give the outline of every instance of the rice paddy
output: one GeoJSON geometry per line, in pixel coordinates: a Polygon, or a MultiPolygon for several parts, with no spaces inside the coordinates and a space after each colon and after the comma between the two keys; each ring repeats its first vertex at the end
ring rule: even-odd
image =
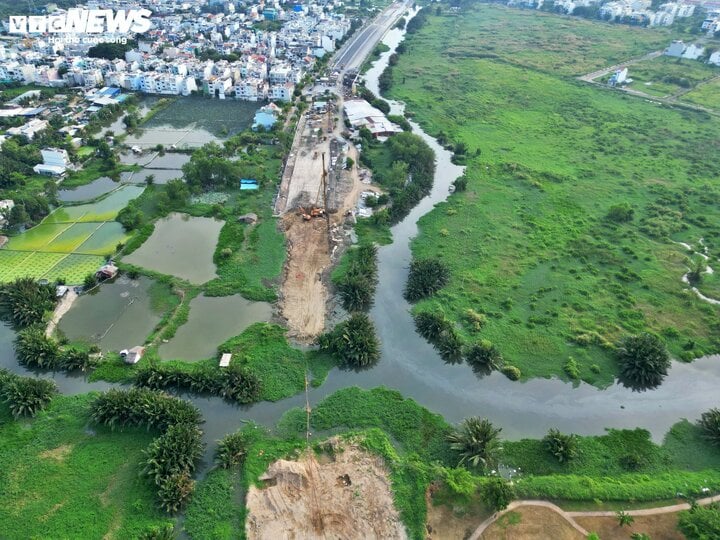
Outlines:
{"type": "Polygon", "coordinates": [[[134,186],[124,186],[96,203],[58,208],[35,227],[10,239],[6,247],[0,251],[0,283],[27,276],[52,281],[61,279],[70,284],[81,284],[86,275],[96,270],[104,261],[104,257],[114,253],[118,244],[126,241],[128,236],[119,223],[112,221],[127,203],[141,194],[144,187],[134,186]]]}

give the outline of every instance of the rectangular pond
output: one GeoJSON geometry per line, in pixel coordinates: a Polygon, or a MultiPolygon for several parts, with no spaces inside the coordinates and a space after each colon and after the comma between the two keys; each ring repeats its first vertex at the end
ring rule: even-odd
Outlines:
{"type": "Polygon", "coordinates": [[[249,326],[258,322],[269,322],[272,316],[272,306],[265,302],[252,302],[239,295],[223,297],[208,297],[201,295],[191,300],[188,321],[178,329],[174,337],[160,346],[159,353],[162,359],[191,361],[209,358],[216,354],[217,347],[232,337],[239,335],[249,326]]]}
{"type": "Polygon", "coordinates": [[[70,340],[80,340],[99,345],[103,351],[117,351],[138,345],[142,345],[161,319],[162,314],[154,312],[151,306],[150,288],[157,286],[166,287],[166,285],[157,284],[150,279],[143,277],[133,280],[121,275],[115,282],[103,284],[92,293],[80,296],[60,321],[58,327],[70,340]]]}
{"type": "Polygon", "coordinates": [[[220,232],[225,222],[216,219],[203,217],[192,217],[186,214],[174,213],[156,222],[154,232],[142,246],[132,253],[124,257],[122,261],[164,274],[176,276],[196,284],[202,284],[217,277],[213,256],[220,232]]]}

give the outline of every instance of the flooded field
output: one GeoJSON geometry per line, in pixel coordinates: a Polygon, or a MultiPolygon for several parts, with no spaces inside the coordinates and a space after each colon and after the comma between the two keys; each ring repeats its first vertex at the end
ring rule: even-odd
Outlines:
{"type": "Polygon", "coordinates": [[[62,189],[57,192],[57,197],[60,202],[79,202],[92,200],[118,188],[120,184],[107,177],[100,177],[88,184],[71,189],[62,189]]]}
{"type": "Polygon", "coordinates": [[[194,283],[201,284],[217,277],[213,256],[219,234],[224,222],[212,218],[192,217],[186,214],[172,213],[167,217],[157,221],[153,235],[138,249],[122,259],[125,262],[165,274],[176,276],[194,283]]]}
{"type": "Polygon", "coordinates": [[[239,295],[223,297],[208,297],[201,295],[191,300],[189,319],[168,343],[160,346],[159,351],[161,358],[165,360],[173,359],[190,361],[208,358],[216,354],[217,346],[244,331],[250,324],[269,321],[272,315],[272,307],[269,303],[248,301],[239,295]]]}
{"type": "Polygon", "coordinates": [[[152,311],[149,291],[154,282],[148,278],[142,277],[136,280],[121,277],[112,283],[105,283],[93,293],[80,296],[60,321],[58,327],[70,340],[82,340],[99,345],[103,351],[115,351],[143,344],[161,318],[161,314],[152,311]]]}
{"type": "Polygon", "coordinates": [[[195,148],[212,141],[218,141],[239,132],[251,125],[258,105],[254,103],[234,100],[220,100],[201,97],[177,98],[173,103],[156,114],[135,133],[126,138],[125,143],[130,146],[151,147],[159,144],[181,148],[195,148]]]}

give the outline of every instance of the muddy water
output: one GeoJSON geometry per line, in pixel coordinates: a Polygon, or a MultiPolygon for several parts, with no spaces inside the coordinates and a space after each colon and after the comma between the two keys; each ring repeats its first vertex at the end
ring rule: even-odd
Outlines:
{"type": "Polygon", "coordinates": [[[174,337],[167,343],[160,346],[159,353],[162,359],[167,360],[173,359],[178,360],[193,361],[212,357],[216,354],[218,346],[232,337],[240,334],[249,326],[257,322],[268,322],[272,316],[272,306],[266,302],[251,302],[238,295],[222,297],[208,297],[201,295],[191,300],[188,321],[178,329],[174,337]]]}
{"type": "Polygon", "coordinates": [[[85,185],[70,189],[62,189],[57,192],[57,197],[60,202],[71,202],[73,203],[92,200],[118,188],[120,184],[107,177],[100,177],[85,185]]]}
{"type": "Polygon", "coordinates": [[[165,274],[176,276],[198,284],[204,283],[216,277],[216,268],[212,258],[223,222],[212,218],[192,217],[186,214],[172,213],[167,217],[157,221],[152,235],[139,249],[122,259],[125,262],[165,274]]]}
{"type": "Polygon", "coordinates": [[[239,101],[232,99],[222,100],[203,97],[179,97],[171,104],[157,113],[137,131],[126,138],[124,142],[129,146],[135,145],[146,148],[162,144],[166,146],[174,145],[178,148],[196,148],[210,142],[218,142],[250,126],[253,120],[255,112],[260,106],[256,103],[239,101]]]}
{"type": "Polygon", "coordinates": [[[68,312],[61,319],[58,327],[70,340],[83,340],[99,345],[104,352],[111,351],[115,352],[142,344],[161,318],[161,314],[153,312],[151,308],[149,291],[152,281],[144,276],[134,281],[122,276],[112,283],[105,283],[94,292],[79,297],[68,312]]]}

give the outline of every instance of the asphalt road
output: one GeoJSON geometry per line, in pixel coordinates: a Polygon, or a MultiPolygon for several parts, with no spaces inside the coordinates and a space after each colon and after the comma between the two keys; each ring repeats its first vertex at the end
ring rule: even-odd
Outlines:
{"type": "Polygon", "coordinates": [[[333,63],[333,68],[344,71],[359,67],[375,46],[403,13],[405,13],[411,4],[409,1],[393,3],[389,6],[369,24],[363,28],[348,41],[336,54],[333,63]]]}

